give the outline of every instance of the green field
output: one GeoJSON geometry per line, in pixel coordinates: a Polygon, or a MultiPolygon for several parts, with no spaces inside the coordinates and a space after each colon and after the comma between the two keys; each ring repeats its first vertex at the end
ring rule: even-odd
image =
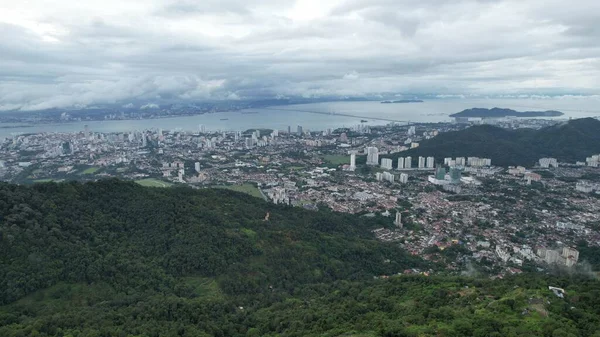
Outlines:
{"type": "Polygon", "coordinates": [[[324,157],[323,155],[323,160],[331,164],[336,165],[349,164],[350,162],[350,156],[342,155],[325,155],[324,157]]]}
{"type": "Polygon", "coordinates": [[[163,181],[153,178],[147,178],[149,179],[145,179],[134,181],[137,183],[143,186],[148,187],[169,187],[173,184],[163,181]]]}
{"type": "Polygon", "coordinates": [[[56,180],[49,178],[47,179],[41,179],[33,180],[34,183],[43,183],[52,182],[56,180]]]}
{"type": "Polygon", "coordinates": [[[244,184],[240,185],[219,186],[215,186],[215,188],[222,188],[231,190],[248,194],[255,197],[263,199],[262,195],[257,187],[251,184],[244,184]]]}
{"type": "Polygon", "coordinates": [[[216,280],[212,278],[200,277],[184,277],[183,281],[185,285],[191,288],[194,295],[203,300],[222,300],[224,297],[222,293],[216,280]]]}
{"type": "Polygon", "coordinates": [[[83,171],[79,173],[83,175],[88,175],[96,173],[96,172],[101,169],[98,167],[90,167],[86,169],[83,171]]]}

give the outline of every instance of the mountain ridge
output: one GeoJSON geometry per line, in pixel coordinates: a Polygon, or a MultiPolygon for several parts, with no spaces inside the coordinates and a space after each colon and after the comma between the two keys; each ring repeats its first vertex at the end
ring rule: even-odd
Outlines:
{"type": "Polygon", "coordinates": [[[573,162],[584,161],[587,156],[600,153],[600,121],[593,118],[584,118],[572,120],[538,130],[528,129],[509,130],[489,125],[482,125],[472,126],[463,130],[443,133],[431,139],[422,141],[418,147],[392,156],[393,159],[409,156],[415,157],[422,156],[432,156],[436,158],[436,162],[442,162],[445,157],[471,157],[469,156],[492,158],[492,165],[505,166],[514,165],[531,166],[541,158],[548,157],[554,157],[561,161],[573,162]]]}
{"type": "Polygon", "coordinates": [[[562,112],[553,110],[541,111],[527,111],[521,112],[510,109],[494,107],[490,109],[484,108],[476,108],[466,109],[460,112],[456,113],[450,115],[450,117],[466,117],[464,118],[472,117],[491,118],[514,117],[556,117],[564,115],[562,112]]]}

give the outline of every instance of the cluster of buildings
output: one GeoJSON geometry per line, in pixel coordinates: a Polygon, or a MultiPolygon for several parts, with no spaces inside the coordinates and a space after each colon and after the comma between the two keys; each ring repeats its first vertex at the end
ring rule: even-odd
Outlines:
{"type": "Polygon", "coordinates": [[[553,250],[539,247],[536,252],[539,257],[547,264],[555,264],[570,267],[574,266],[578,261],[579,257],[579,253],[576,249],[569,247],[564,247],[560,250],[553,250]]]}
{"type": "MultiPolygon", "coordinates": [[[[529,184],[533,181],[534,181],[538,182],[542,180],[542,176],[538,173],[533,172],[529,170],[522,166],[512,167],[514,166],[509,166],[508,171],[509,174],[515,176],[523,177],[525,181],[529,184]]],[[[558,167],[558,165],[557,165],[553,167],[558,167]]]]}
{"type": "Polygon", "coordinates": [[[577,191],[585,193],[600,192],[600,184],[587,181],[578,181],[575,188],[576,190],[577,191]]]}
{"type": "Polygon", "coordinates": [[[547,168],[554,167],[554,168],[558,167],[558,162],[556,158],[541,158],[539,161],[539,166],[542,168],[547,168]]]}
{"type": "MultiPolygon", "coordinates": [[[[554,158],[542,158],[534,172],[523,167],[495,167],[489,158],[469,157],[444,158],[443,164],[435,162],[435,157],[402,156],[402,152],[415,147],[424,139],[460,127],[454,124],[406,126],[390,125],[373,127],[359,124],[351,128],[313,132],[300,127],[283,130],[256,130],[216,132],[199,125],[197,132],[150,130],[110,133],[95,133],[88,128],[76,133],[47,133],[15,136],[0,143],[0,177],[5,180],[22,183],[56,180],[91,180],[113,177],[137,180],[151,178],[167,183],[187,184],[195,188],[252,183],[263,197],[273,203],[316,209],[316,203],[324,204],[335,211],[384,218],[388,226],[373,231],[377,238],[398,243],[411,253],[434,261],[442,258],[430,248],[435,247],[442,251],[458,244],[470,252],[469,259],[495,270],[515,268],[528,261],[573,266],[580,258],[574,249],[535,251],[532,247],[574,247],[577,242],[585,240],[591,245],[600,245],[600,233],[595,225],[600,221],[600,199],[578,193],[599,191],[598,184],[581,178],[600,171],[594,165],[576,166],[559,165],[554,158]],[[543,182],[534,186],[526,186],[533,181],[543,182]],[[539,170],[551,173],[543,178],[539,170]],[[396,163],[388,157],[399,157],[396,163]]],[[[459,268],[465,256],[448,261],[448,269],[459,268]]]]}
{"type": "Polygon", "coordinates": [[[586,162],[587,166],[594,167],[599,167],[600,165],[600,155],[593,155],[593,156],[586,158],[586,162]]]}

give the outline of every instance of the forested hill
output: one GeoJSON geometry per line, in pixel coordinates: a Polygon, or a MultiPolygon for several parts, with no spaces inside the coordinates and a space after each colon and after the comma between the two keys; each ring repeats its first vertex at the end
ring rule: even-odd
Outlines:
{"type": "Polygon", "coordinates": [[[473,126],[461,131],[443,133],[429,140],[422,141],[419,147],[396,155],[394,158],[401,156],[410,156],[414,158],[420,156],[434,156],[437,162],[443,162],[444,157],[463,157],[474,156],[492,158],[492,164],[501,166],[516,165],[533,166],[540,158],[552,157],[569,162],[584,161],[587,156],[600,153],[600,121],[592,118],[584,118],[537,130],[526,129],[518,130],[510,130],[488,125],[473,126]]]}
{"type": "Polygon", "coordinates": [[[142,187],[132,182],[108,180],[95,183],[47,183],[30,186],[0,185],[0,212],[2,219],[0,230],[0,303],[9,303],[59,282],[92,282],[105,281],[122,289],[159,290],[178,287],[177,277],[191,276],[216,277],[222,290],[230,294],[266,291],[270,287],[289,290],[298,284],[346,279],[368,279],[376,275],[395,273],[423,263],[393,246],[376,242],[360,218],[326,212],[313,212],[294,207],[277,206],[246,195],[224,190],[194,190],[190,188],[155,189],[142,187]]]}
{"type": "Polygon", "coordinates": [[[472,117],[491,118],[514,117],[521,117],[525,118],[536,117],[554,117],[561,116],[564,114],[561,112],[552,110],[544,111],[529,111],[521,112],[509,109],[497,108],[488,109],[484,108],[473,108],[471,109],[467,109],[457,113],[450,115],[450,117],[472,117]]]}
{"type": "Polygon", "coordinates": [[[246,195],[226,190],[161,189],[141,187],[134,183],[108,180],[92,183],[47,183],[30,186],[0,184],[0,336],[96,336],[156,337],[161,336],[512,336],[591,336],[600,330],[600,283],[584,278],[556,278],[534,275],[499,281],[446,277],[402,276],[374,279],[375,275],[392,275],[409,267],[428,268],[420,259],[408,255],[399,248],[372,240],[367,219],[321,211],[315,212],[284,206],[276,206],[246,195]],[[547,285],[564,287],[568,295],[560,300],[548,290],[547,285]]]}

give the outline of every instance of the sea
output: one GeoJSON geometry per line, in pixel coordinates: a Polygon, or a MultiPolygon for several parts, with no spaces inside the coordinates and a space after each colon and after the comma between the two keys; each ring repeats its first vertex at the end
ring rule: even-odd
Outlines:
{"type": "Polygon", "coordinates": [[[377,101],[355,102],[333,102],[306,104],[278,106],[237,111],[213,113],[191,116],[137,120],[89,121],[36,125],[14,125],[0,124],[0,139],[26,133],[59,132],[63,133],[83,131],[86,124],[91,132],[125,132],[158,129],[197,132],[202,124],[207,131],[241,131],[257,128],[287,130],[289,126],[295,132],[299,124],[304,130],[321,131],[329,128],[352,127],[359,124],[378,125],[388,124],[393,121],[398,123],[413,122],[429,123],[434,122],[448,122],[452,120],[449,115],[470,108],[508,108],[520,111],[558,110],[565,114],[555,119],[564,119],[600,116],[600,96],[572,96],[574,97],[511,99],[458,98],[429,100],[422,103],[383,104],[377,101]]]}

